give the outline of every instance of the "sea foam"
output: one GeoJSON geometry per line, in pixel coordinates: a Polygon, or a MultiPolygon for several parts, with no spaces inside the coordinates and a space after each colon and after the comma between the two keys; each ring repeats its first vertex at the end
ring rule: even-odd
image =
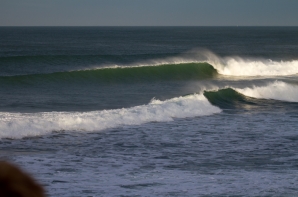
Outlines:
{"type": "Polygon", "coordinates": [[[171,121],[175,118],[180,118],[211,115],[212,114],[222,112],[219,108],[212,105],[209,102],[202,94],[195,94],[162,101],[153,99],[149,104],[128,108],[108,110],[85,112],[54,112],[32,113],[8,113],[0,112],[0,138],[20,138],[28,136],[37,136],[46,134],[52,131],[60,131],[64,130],[71,131],[98,131],[110,128],[114,128],[124,125],[138,125],[143,123],[157,121],[157,122],[166,121],[171,121]]]}
{"type": "Polygon", "coordinates": [[[275,81],[275,82],[267,84],[266,86],[255,86],[251,88],[249,87],[241,89],[237,88],[233,88],[240,93],[250,97],[267,99],[271,99],[284,101],[293,102],[298,102],[298,86],[286,83],[282,81],[275,81]]]}

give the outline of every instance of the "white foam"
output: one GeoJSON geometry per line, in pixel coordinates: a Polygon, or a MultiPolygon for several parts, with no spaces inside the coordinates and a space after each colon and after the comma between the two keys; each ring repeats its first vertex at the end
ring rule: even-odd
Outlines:
{"type": "Polygon", "coordinates": [[[213,66],[217,70],[219,74],[225,75],[238,76],[280,76],[293,75],[298,73],[298,60],[284,61],[273,61],[269,59],[255,59],[251,58],[247,59],[244,59],[240,57],[220,57],[216,55],[210,51],[206,50],[192,50],[188,52],[175,57],[171,57],[160,59],[155,59],[149,60],[142,62],[137,62],[133,64],[127,65],[111,65],[104,67],[95,67],[91,69],[116,68],[129,68],[134,67],[157,66],[171,64],[196,63],[207,63],[213,66]]]}
{"type": "Polygon", "coordinates": [[[280,61],[280,62],[268,60],[244,60],[240,58],[235,59],[233,58],[229,58],[226,62],[226,66],[223,66],[219,67],[215,65],[215,67],[218,71],[220,74],[238,76],[281,76],[297,74],[298,72],[298,62],[297,60],[289,61],[280,61]]]}
{"type": "Polygon", "coordinates": [[[222,112],[219,108],[212,105],[209,102],[202,94],[196,94],[183,97],[179,97],[163,101],[153,99],[148,105],[143,105],[130,108],[86,112],[82,113],[76,112],[64,112],[30,113],[25,114],[23,113],[0,113],[0,138],[21,138],[27,136],[36,136],[45,134],[54,131],[66,130],[69,131],[98,131],[110,128],[118,127],[122,125],[137,125],[148,122],[157,121],[171,121],[175,118],[180,118],[211,115],[212,114],[222,112]]]}
{"type": "Polygon", "coordinates": [[[285,101],[294,102],[298,102],[298,86],[289,84],[281,81],[276,81],[274,82],[269,84],[265,86],[255,86],[251,88],[246,87],[248,88],[241,89],[235,88],[235,90],[247,96],[257,98],[271,99],[285,101]]]}

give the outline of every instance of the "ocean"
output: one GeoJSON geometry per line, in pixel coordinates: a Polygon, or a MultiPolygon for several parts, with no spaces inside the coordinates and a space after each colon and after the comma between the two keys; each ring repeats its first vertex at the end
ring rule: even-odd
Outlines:
{"type": "Polygon", "coordinates": [[[298,196],[298,27],[0,27],[0,159],[13,162],[29,173],[45,187],[48,196],[202,196],[206,197],[233,196],[298,196]]]}

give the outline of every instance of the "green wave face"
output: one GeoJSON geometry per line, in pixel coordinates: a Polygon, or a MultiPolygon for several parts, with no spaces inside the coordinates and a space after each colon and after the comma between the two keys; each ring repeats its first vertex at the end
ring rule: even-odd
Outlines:
{"type": "Polygon", "coordinates": [[[251,98],[239,93],[233,89],[231,88],[227,88],[225,89],[221,89],[217,91],[206,91],[204,92],[204,96],[208,99],[210,103],[223,109],[243,108],[251,108],[255,107],[260,106],[260,105],[262,101],[258,99],[251,98]]]}
{"type": "Polygon", "coordinates": [[[204,91],[204,95],[208,100],[211,104],[216,106],[227,112],[232,113],[237,113],[238,110],[242,111],[240,112],[246,111],[250,113],[252,113],[255,111],[272,111],[273,108],[281,110],[287,113],[293,109],[297,110],[298,106],[296,102],[289,102],[278,100],[270,99],[254,98],[247,96],[244,95],[238,92],[232,88],[224,88],[226,89],[222,89],[215,91],[204,91]],[[229,109],[234,109],[230,111],[229,110],[229,109]]]}
{"type": "Polygon", "coordinates": [[[15,76],[4,77],[0,77],[0,83],[24,83],[28,84],[32,83],[53,82],[89,82],[113,83],[134,82],[145,82],[180,80],[197,80],[216,77],[218,74],[216,70],[210,65],[206,63],[188,63],[186,64],[174,64],[153,66],[131,67],[102,68],[91,70],[84,70],[65,72],[59,72],[47,74],[38,74],[15,76]]]}

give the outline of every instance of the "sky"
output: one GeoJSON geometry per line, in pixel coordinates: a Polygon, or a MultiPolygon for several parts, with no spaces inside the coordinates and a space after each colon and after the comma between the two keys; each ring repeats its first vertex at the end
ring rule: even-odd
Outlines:
{"type": "Polygon", "coordinates": [[[298,0],[0,0],[0,26],[238,26],[298,26],[298,0]]]}

